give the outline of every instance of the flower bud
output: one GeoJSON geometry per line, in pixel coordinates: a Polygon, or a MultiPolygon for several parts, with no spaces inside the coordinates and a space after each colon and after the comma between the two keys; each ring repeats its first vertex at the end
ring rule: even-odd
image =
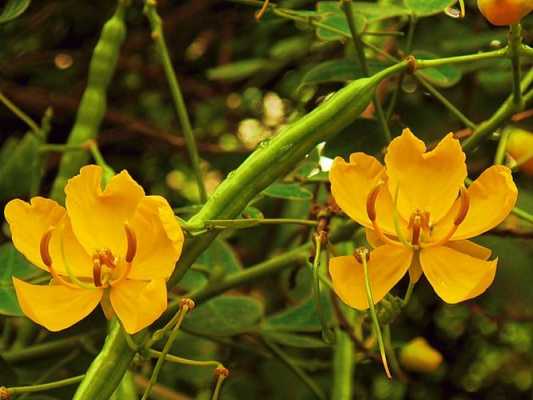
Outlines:
{"type": "Polygon", "coordinates": [[[417,337],[411,341],[401,349],[400,356],[400,362],[404,368],[415,372],[426,373],[432,373],[439,367],[443,359],[442,355],[435,349],[429,345],[425,339],[421,337],[417,337]]]}
{"type": "Polygon", "coordinates": [[[514,160],[519,164],[518,168],[523,172],[533,177],[533,133],[517,128],[509,128],[510,130],[506,150],[514,160]]]}
{"type": "Polygon", "coordinates": [[[533,0],[478,0],[478,7],[487,20],[493,24],[498,26],[514,24],[520,22],[519,21],[533,10],[533,0]]]}

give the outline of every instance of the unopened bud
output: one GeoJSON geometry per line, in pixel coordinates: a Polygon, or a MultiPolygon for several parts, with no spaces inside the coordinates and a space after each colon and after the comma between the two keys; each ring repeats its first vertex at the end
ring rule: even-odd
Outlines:
{"type": "Polygon", "coordinates": [[[215,370],[215,375],[216,377],[220,377],[227,378],[228,377],[230,373],[228,369],[223,366],[218,366],[215,370]]]}
{"type": "Polygon", "coordinates": [[[518,169],[528,175],[533,176],[533,133],[525,130],[513,127],[508,129],[510,129],[506,150],[518,165],[518,169]]]}
{"type": "Polygon", "coordinates": [[[2,386],[1,388],[0,386],[0,400],[10,400],[10,394],[7,388],[2,386]]]}
{"type": "Polygon", "coordinates": [[[195,308],[195,303],[192,299],[188,298],[182,298],[180,301],[180,308],[188,307],[186,308],[189,310],[191,310],[195,308]]]}
{"type": "Polygon", "coordinates": [[[432,373],[440,366],[443,360],[442,354],[429,345],[425,339],[421,337],[417,337],[411,341],[400,350],[400,362],[404,368],[415,372],[426,373],[432,373]]]}
{"type": "Polygon", "coordinates": [[[531,1],[517,0],[478,0],[477,3],[479,9],[488,21],[494,25],[501,26],[510,25],[518,23],[519,21],[533,10],[533,4],[531,1]]]}

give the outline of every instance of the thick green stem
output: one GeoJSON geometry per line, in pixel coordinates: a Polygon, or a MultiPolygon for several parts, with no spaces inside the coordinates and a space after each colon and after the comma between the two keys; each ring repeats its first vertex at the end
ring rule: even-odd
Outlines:
{"type": "Polygon", "coordinates": [[[509,55],[511,59],[512,64],[513,80],[513,101],[515,105],[518,109],[522,109],[523,105],[522,93],[521,89],[520,80],[521,71],[520,60],[520,51],[522,43],[522,30],[521,25],[518,23],[510,26],[509,39],[509,55]]]}
{"type": "MultiPolygon", "coordinates": [[[[348,333],[338,328],[336,331],[336,344],[334,348],[334,352],[332,376],[333,386],[331,397],[332,399],[349,400],[353,399],[353,373],[355,365],[354,357],[355,353],[354,344],[348,333]]],[[[346,320],[352,325],[354,320],[355,310],[351,309],[346,309],[344,313],[346,320]]]]}
{"type": "MultiPolygon", "coordinates": [[[[517,110],[517,109],[513,101],[513,96],[509,96],[507,100],[500,107],[489,119],[481,123],[469,138],[462,143],[463,150],[470,151],[476,147],[482,139],[493,132],[513,115],[517,110]]],[[[523,77],[521,84],[521,91],[525,92],[533,81],[533,69],[532,69],[523,77]]],[[[527,104],[533,100],[533,91],[531,91],[524,96],[524,103],[527,104]]]]}
{"type": "Polygon", "coordinates": [[[500,139],[498,145],[494,161],[495,166],[496,165],[503,165],[505,161],[505,159],[507,144],[509,137],[511,131],[508,129],[504,129],[501,133],[500,139]]]}
{"type": "Polygon", "coordinates": [[[163,32],[161,19],[157,12],[156,7],[157,3],[156,0],[146,0],[145,5],[144,12],[148,19],[152,30],[152,38],[156,45],[166,76],[179,120],[183,129],[187,148],[198,186],[200,196],[200,200],[203,204],[207,199],[207,195],[200,166],[200,160],[192,127],[180,86],[173,68],[168,51],[163,32]]]}

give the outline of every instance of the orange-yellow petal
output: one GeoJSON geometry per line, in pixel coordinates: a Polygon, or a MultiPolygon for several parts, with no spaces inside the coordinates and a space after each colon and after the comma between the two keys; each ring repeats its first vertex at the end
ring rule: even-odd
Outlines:
{"type": "Polygon", "coordinates": [[[40,243],[43,236],[50,228],[59,224],[65,214],[65,209],[57,203],[55,201],[41,197],[35,197],[28,203],[19,199],[11,200],[5,207],[4,213],[12,234],[12,240],[15,247],[21,253],[33,264],[47,271],[48,269],[41,260],[40,249],[40,243]]]}
{"type": "Polygon", "coordinates": [[[428,280],[436,292],[445,302],[453,304],[476,297],[485,291],[492,283],[496,274],[497,259],[490,261],[486,261],[458,251],[445,246],[423,248],[420,253],[420,260],[423,271],[428,280]]]}
{"type": "Polygon", "coordinates": [[[485,261],[489,259],[492,253],[491,249],[485,247],[473,242],[469,240],[460,240],[458,241],[451,241],[446,243],[446,247],[448,247],[471,256],[485,261]]]}
{"type": "Polygon", "coordinates": [[[125,170],[111,178],[104,191],[101,187],[102,168],[94,164],[81,168],[80,174],[70,179],[65,187],[67,212],[70,218],[74,232],[79,241],[89,254],[94,254],[95,250],[102,249],[110,249],[115,256],[124,256],[127,248],[127,241],[124,226],[133,216],[139,203],[144,196],[144,189],[137,184],[125,170]]]}
{"type": "Polygon", "coordinates": [[[137,280],[166,279],[172,274],[176,263],[180,256],[184,239],[182,230],[174,214],[167,201],[162,196],[147,196],[140,202],[135,214],[129,224],[135,233],[137,241],[137,249],[128,278],[137,280]]]}
{"type": "Polygon", "coordinates": [[[89,290],[85,289],[76,289],[60,285],[36,285],[30,284],[16,278],[13,278],[14,285],[18,301],[21,308],[24,313],[29,319],[51,331],[59,331],[67,328],[73,325],[91,313],[100,301],[103,291],[100,289],[89,290]]]}
{"type": "Polygon", "coordinates": [[[396,138],[390,143],[385,159],[389,190],[394,195],[398,187],[398,211],[404,219],[409,220],[410,216],[417,210],[430,213],[430,221],[434,223],[443,218],[452,206],[467,175],[465,156],[458,141],[451,133],[444,137],[433,150],[426,152],[426,145],[420,140],[408,129],[404,129],[402,135],[396,138]]]}
{"type": "MultiPolygon", "coordinates": [[[[349,217],[365,227],[372,227],[372,224],[367,215],[367,197],[380,181],[386,180],[383,167],[377,159],[364,153],[352,153],[348,164],[341,157],[337,157],[334,161],[330,170],[329,177],[331,184],[331,190],[336,202],[339,206],[349,217]]],[[[378,224],[383,231],[388,234],[395,235],[393,219],[393,203],[392,198],[386,187],[383,187],[376,200],[376,214],[378,224]]],[[[406,225],[405,221],[401,221],[402,225],[406,225]]]]}
{"type": "MultiPolygon", "coordinates": [[[[368,263],[368,271],[373,297],[375,303],[379,302],[406,273],[411,263],[413,252],[408,248],[402,246],[384,245],[373,250],[370,254],[370,259],[368,263]]],[[[366,293],[363,266],[352,256],[332,257],[329,264],[329,271],[332,279],[333,287],[336,293],[343,302],[352,307],[361,310],[368,309],[368,303],[366,293]]]]}
{"type": "Polygon", "coordinates": [[[127,333],[133,334],[148,326],[161,316],[167,307],[167,293],[165,281],[162,279],[157,279],[149,282],[132,280],[125,280],[110,289],[110,299],[113,308],[125,329],[127,333]]]}
{"type": "MultiPolygon", "coordinates": [[[[470,204],[466,217],[450,240],[457,240],[469,238],[479,235],[495,227],[505,219],[515,205],[518,191],[512,178],[511,171],[506,166],[496,165],[485,170],[470,186],[467,190],[467,194],[470,200],[470,204]]],[[[450,230],[460,205],[458,200],[448,214],[434,229],[431,237],[436,240],[446,234],[450,230]]]]}

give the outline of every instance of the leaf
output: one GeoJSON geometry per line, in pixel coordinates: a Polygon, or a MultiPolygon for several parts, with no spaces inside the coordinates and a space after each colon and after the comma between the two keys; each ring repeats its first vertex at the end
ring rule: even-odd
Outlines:
{"type": "Polygon", "coordinates": [[[276,182],[263,191],[263,194],[269,197],[275,198],[279,198],[293,200],[309,200],[313,197],[312,193],[308,190],[304,188],[298,183],[282,183],[276,182]]]}
{"type": "Polygon", "coordinates": [[[258,209],[250,206],[251,207],[246,207],[239,216],[238,218],[251,219],[264,219],[264,216],[262,212],[258,209]]]}
{"type": "MultiPolygon", "coordinates": [[[[212,243],[207,250],[205,250],[197,260],[194,265],[205,269],[211,273],[211,279],[218,279],[225,275],[241,271],[242,265],[232,248],[224,240],[217,238],[212,243]]],[[[198,289],[205,285],[208,281],[208,277],[203,273],[193,269],[189,269],[180,282],[180,287],[185,290],[190,291],[198,289]]]]}
{"type": "Polygon", "coordinates": [[[289,333],[266,330],[262,330],[261,335],[265,337],[269,340],[286,346],[300,348],[330,348],[331,346],[326,343],[322,340],[317,338],[305,335],[289,333]]]}
{"type": "MultiPolygon", "coordinates": [[[[453,86],[461,80],[462,76],[461,70],[452,65],[442,65],[438,67],[421,69],[417,72],[430,83],[438,87],[445,88],[453,86]]],[[[416,58],[422,60],[428,60],[438,58],[434,55],[427,52],[418,51],[414,53],[416,58]]]]}
{"type": "Polygon", "coordinates": [[[22,14],[26,10],[30,4],[31,0],[8,0],[7,4],[4,7],[0,16],[0,24],[8,22],[16,18],[22,14]]]}
{"type": "Polygon", "coordinates": [[[13,286],[12,281],[13,276],[22,279],[26,279],[39,273],[39,271],[26,260],[14,247],[11,243],[6,243],[0,246],[0,314],[14,316],[24,316],[19,306],[13,286]]]}
{"type": "MultiPolygon", "coordinates": [[[[311,296],[308,300],[296,306],[284,310],[265,319],[261,326],[262,330],[285,332],[316,332],[321,331],[321,325],[314,296],[311,296]]],[[[323,307],[324,314],[326,321],[330,321],[332,317],[331,306],[328,292],[323,292],[321,296],[321,303],[323,307]]]]}
{"type": "Polygon", "coordinates": [[[192,311],[184,320],[182,325],[185,330],[189,332],[213,336],[228,336],[235,335],[247,332],[253,329],[263,316],[263,305],[258,301],[250,297],[242,296],[219,296],[201,305],[192,311]]]}
{"type": "MultiPolygon", "coordinates": [[[[332,82],[345,82],[365,77],[359,63],[356,59],[339,59],[324,62],[317,65],[308,71],[303,77],[299,86],[302,87],[308,85],[315,85],[332,82]]],[[[372,75],[384,69],[387,65],[382,62],[374,60],[368,60],[369,73],[372,75]]]]}
{"type": "MultiPolygon", "coordinates": [[[[411,14],[410,10],[404,7],[404,5],[398,2],[395,4],[369,3],[371,2],[352,2],[352,8],[355,15],[361,14],[366,17],[369,21],[373,21],[386,19],[411,14]]],[[[342,10],[340,9],[338,1],[323,1],[318,3],[317,4],[317,11],[321,14],[329,12],[343,14],[342,10]]]]}
{"type": "Polygon", "coordinates": [[[227,64],[207,70],[207,77],[211,80],[225,80],[229,81],[245,79],[261,71],[271,69],[273,63],[271,60],[258,58],[256,59],[249,59],[227,64]]]}
{"type": "Polygon", "coordinates": [[[456,3],[456,0],[404,0],[406,7],[413,11],[416,16],[428,16],[436,14],[443,12],[448,7],[456,3]]]}
{"type": "Polygon", "coordinates": [[[6,142],[5,146],[11,151],[8,157],[6,157],[6,151],[2,150],[2,158],[7,158],[0,166],[0,200],[4,200],[15,197],[22,197],[28,195],[35,175],[40,172],[35,169],[39,165],[34,162],[40,157],[38,150],[39,142],[32,133],[28,133],[17,143],[16,148],[12,142],[6,142]]]}
{"type": "MultiPolygon", "coordinates": [[[[344,14],[340,9],[338,13],[326,14],[320,18],[320,26],[317,26],[316,33],[318,38],[324,41],[334,41],[347,38],[351,38],[351,34],[348,23],[344,14]]],[[[363,32],[367,24],[366,18],[360,14],[354,14],[354,21],[357,32],[363,32]]]]}

